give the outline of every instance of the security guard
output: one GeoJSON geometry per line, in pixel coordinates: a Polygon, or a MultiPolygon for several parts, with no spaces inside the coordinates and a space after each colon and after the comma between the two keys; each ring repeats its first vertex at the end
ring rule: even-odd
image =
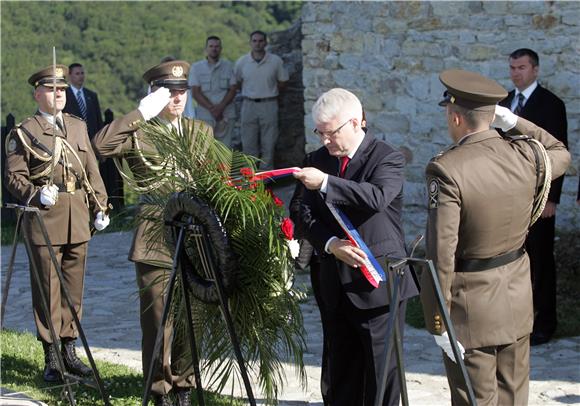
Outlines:
{"type": "MultiPolygon", "coordinates": [[[[136,180],[142,193],[140,197],[140,213],[149,213],[147,192],[164,185],[147,183],[154,171],[162,170],[155,157],[156,153],[155,147],[147,143],[139,126],[140,122],[150,120],[156,117],[159,125],[172,126],[179,131],[187,96],[187,75],[190,65],[185,61],[172,60],[155,66],[147,71],[143,77],[150,87],[152,93],[141,100],[138,109],[114,121],[99,132],[93,139],[94,148],[101,157],[125,158],[136,180]]],[[[135,263],[137,283],[140,290],[143,374],[145,379],[154,356],[153,351],[158,328],[161,322],[164,304],[164,283],[157,283],[161,280],[166,280],[170,273],[172,260],[163,241],[151,242],[147,230],[153,226],[151,222],[142,217],[135,231],[129,259],[135,263]]],[[[156,405],[171,405],[168,394],[172,389],[176,392],[180,406],[190,405],[190,390],[193,385],[192,367],[189,352],[188,343],[183,338],[171,341],[172,325],[168,322],[164,333],[162,365],[154,373],[151,390],[156,405]]],[[[190,125],[194,128],[193,135],[202,130],[213,137],[212,128],[201,120],[191,120],[190,125]]]]}
{"type": "MultiPolygon", "coordinates": [[[[88,136],[86,124],[82,119],[62,112],[66,102],[67,67],[63,65],[48,66],[31,75],[28,81],[34,88],[34,98],[38,106],[37,113],[16,126],[9,135],[6,142],[6,187],[21,204],[38,207],[65,279],[66,285],[79,319],[82,315],[82,302],[87,246],[91,235],[89,225],[92,219],[96,229],[101,230],[108,225],[109,219],[106,214],[107,195],[88,136]]],[[[31,244],[30,261],[35,263],[42,279],[42,286],[37,285],[30,266],[34,315],[38,338],[42,342],[45,355],[44,381],[55,382],[61,379],[57,364],[56,346],[53,342],[41,303],[40,288],[45,291],[55,332],[62,342],[62,351],[66,369],[71,373],[84,376],[92,373],[91,369],[82,363],[76,355],[75,342],[78,332],[65,298],[40,227],[34,216],[26,212],[23,221],[23,231],[31,244]]]]}
{"type": "MultiPolygon", "coordinates": [[[[440,105],[445,106],[449,134],[454,143],[449,149],[433,158],[426,168],[428,195],[427,258],[434,261],[446,305],[454,325],[478,405],[526,405],[528,398],[529,376],[529,335],[532,330],[533,310],[529,259],[523,248],[528,228],[543,208],[550,180],[563,174],[570,162],[570,155],[563,144],[544,130],[496,105],[508,94],[498,83],[476,73],[459,70],[449,70],[441,73],[440,80],[447,89],[440,105]],[[491,126],[508,132],[504,139],[491,126]]],[[[421,296],[427,329],[433,334],[437,343],[444,351],[444,360],[454,405],[468,404],[466,391],[447,336],[428,276],[424,272],[421,296]]]]}

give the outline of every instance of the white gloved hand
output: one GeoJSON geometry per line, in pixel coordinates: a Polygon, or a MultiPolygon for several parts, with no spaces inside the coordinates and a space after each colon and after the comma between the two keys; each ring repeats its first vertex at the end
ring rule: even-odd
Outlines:
{"type": "Polygon", "coordinates": [[[101,231],[106,228],[109,224],[110,223],[110,219],[108,215],[105,215],[103,211],[99,211],[96,216],[95,220],[94,221],[94,226],[97,231],[101,231]]]}
{"type": "MultiPolygon", "coordinates": [[[[437,345],[443,350],[452,361],[456,363],[456,360],[452,348],[449,337],[447,332],[445,332],[441,335],[433,335],[437,345]]],[[[461,355],[461,359],[464,359],[465,350],[461,343],[458,340],[457,342],[461,355]]]]}
{"type": "Polygon", "coordinates": [[[54,184],[49,186],[47,185],[43,186],[40,190],[40,202],[45,206],[54,206],[58,198],[59,188],[54,184]]]}
{"type": "Polygon", "coordinates": [[[138,109],[141,113],[145,121],[147,121],[158,115],[165,107],[169,103],[170,99],[171,92],[166,87],[162,87],[148,95],[141,100],[138,109]]]}
{"type": "Polygon", "coordinates": [[[495,110],[495,116],[491,126],[495,128],[499,128],[503,131],[506,132],[513,128],[517,123],[518,116],[516,115],[507,108],[502,106],[496,105],[495,110]]]}

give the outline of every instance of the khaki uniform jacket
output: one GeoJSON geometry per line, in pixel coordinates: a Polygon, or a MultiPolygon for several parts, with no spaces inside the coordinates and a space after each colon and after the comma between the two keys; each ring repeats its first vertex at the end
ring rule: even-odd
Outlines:
{"type": "MultiPolygon", "coordinates": [[[[528,254],[508,264],[480,272],[459,272],[456,268],[456,259],[482,259],[494,257],[521,248],[524,244],[530,221],[536,186],[536,165],[532,147],[525,141],[506,141],[494,129],[470,135],[460,144],[432,159],[426,169],[427,185],[429,194],[426,257],[434,262],[444,298],[459,340],[466,349],[512,343],[531,332],[533,320],[532,290],[528,254]]],[[[518,118],[517,126],[507,134],[526,134],[540,141],[545,147],[552,163],[552,179],[562,176],[570,162],[570,155],[563,144],[545,131],[526,120],[518,118]]],[[[427,330],[433,334],[440,334],[446,329],[425,271],[422,277],[421,296],[427,330]]]]}
{"type": "MultiPolygon", "coordinates": [[[[151,177],[152,170],[141,157],[144,156],[154,164],[159,164],[153,160],[156,153],[155,148],[143,141],[144,136],[139,127],[144,118],[137,109],[120,118],[115,120],[97,133],[93,139],[93,147],[99,156],[107,158],[112,157],[125,159],[136,180],[142,179],[144,182],[137,182],[142,186],[146,186],[145,180],[151,177]]],[[[153,225],[152,221],[140,220],[134,234],[132,245],[129,254],[129,261],[146,263],[155,266],[171,267],[172,260],[167,247],[163,241],[155,241],[151,238],[152,234],[148,231],[153,225]]],[[[201,120],[193,120],[195,125],[213,135],[213,129],[201,120]]],[[[145,208],[145,204],[140,204],[137,215],[141,214],[145,208]]],[[[194,135],[198,132],[194,130],[194,135]]]]}
{"type": "MultiPolygon", "coordinates": [[[[39,112],[37,114],[24,121],[13,129],[6,142],[6,187],[21,204],[25,204],[30,199],[30,206],[40,207],[40,212],[53,245],[75,244],[90,240],[90,225],[100,208],[95,201],[98,201],[104,209],[107,203],[107,194],[98,169],[98,164],[88,137],[86,123],[81,119],[63,112],[63,123],[66,135],[57,126],[55,135],[63,138],[69,143],[80,160],[80,163],[73,154],[65,149],[63,153],[70,164],[78,186],[82,184],[83,172],[96,194],[94,195],[87,193],[84,187],[72,193],[60,192],[55,206],[45,207],[40,202],[40,188],[47,183],[50,175],[32,181],[30,177],[40,173],[51,164],[37,158],[22,143],[22,139],[34,152],[43,157],[51,156],[33,143],[20,127],[24,128],[42,144],[50,150],[53,144],[53,127],[39,112]],[[23,137],[17,136],[18,130],[23,137]]],[[[31,238],[32,245],[46,245],[38,223],[32,216],[24,216],[23,221],[24,232],[31,238]]],[[[64,185],[66,181],[62,164],[58,164],[54,170],[54,184],[64,185]]]]}

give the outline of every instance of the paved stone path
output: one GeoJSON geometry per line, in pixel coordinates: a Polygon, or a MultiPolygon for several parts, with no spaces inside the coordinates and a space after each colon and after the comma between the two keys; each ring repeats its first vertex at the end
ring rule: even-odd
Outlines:
{"type": "MultiPolygon", "coordinates": [[[[90,242],[85,288],[83,326],[95,358],[126,365],[137,370],[141,368],[138,302],[133,264],[127,261],[127,253],[131,239],[130,232],[99,234],[90,242]]],[[[580,336],[555,341],[543,346],[532,348],[531,361],[530,405],[580,404],[580,336]]],[[[407,326],[405,337],[405,359],[406,377],[411,405],[449,405],[449,391],[445,377],[440,353],[431,337],[423,330],[418,330],[407,326]]],[[[308,349],[304,356],[308,378],[308,388],[301,388],[291,367],[287,368],[287,383],[280,397],[282,405],[303,405],[322,406],[319,388],[320,362],[322,347],[321,329],[318,311],[312,296],[301,306],[308,335],[307,339],[308,349]]],[[[27,260],[24,249],[21,244],[18,251],[8,302],[5,323],[6,328],[34,332],[27,260]]],[[[3,246],[2,251],[2,281],[3,285],[11,247],[3,246]]],[[[296,283],[308,286],[308,275],[298,275],[296,283]]],[[[5,400],[0,399],[0,405],[16,404],[5,400]]]]}

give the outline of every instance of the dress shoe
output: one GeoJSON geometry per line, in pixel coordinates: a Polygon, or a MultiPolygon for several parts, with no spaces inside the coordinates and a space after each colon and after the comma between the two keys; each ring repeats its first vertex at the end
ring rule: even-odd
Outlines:
{"type": "Polygon", "coordinates": [[[42,342],[44,352],[45,360],[45,365],[43,373],[43,378],[45,382],[52,383],[60,382],[62,377],[58,368],[58,364],[57,353],[56,345],[48,343],[42,342]]]}
{"type": "Polygon", "coordinates": [[[169,395],[165,394],[161,395],[153,395],[153,398],[154,406],[173,406],[172,402],[170,399],[169,395]]]}
{"type": "Polygon", "coordinates": [[[191,406],[191,389],[189,388],[179,388],[175,390],[177,397],[178,402],[177,405],[180,406],[191,406]]]}
{"type": "Polygon", "coordinates": [[[533,332],[530,337],[530,345],[533,346],[541,345],[549,342],[551,338],[551,335],[540,332],[533,332]]]}
{"type": "Polygon", "coordinates": [[[84,377],[92,375],[92,369],[83,363],[78,357],[76,353],[75,343],[74,339],[67,338],[63,338],[62,343],[62,354],[64,362],[65,367],[68,372],[72,374],[84,377]]]}

